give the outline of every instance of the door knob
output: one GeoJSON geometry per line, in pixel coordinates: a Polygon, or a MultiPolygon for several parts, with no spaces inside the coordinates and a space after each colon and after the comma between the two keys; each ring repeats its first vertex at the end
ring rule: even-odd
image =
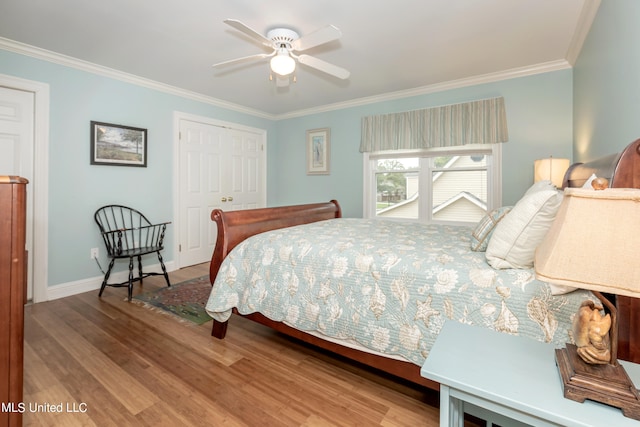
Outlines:
{"type": "Polygon", "coordinates": [[[229,196],[227,200],[231,202],[232,200],[233,202],[233,197],[230,196],[230,198],[229,196]]]}
{"type": "Polygon", "coordinates": [[[221,200],[221,202],[226,202],[227,200],[227,198],[226,197],[222,197],[221,200]]]}

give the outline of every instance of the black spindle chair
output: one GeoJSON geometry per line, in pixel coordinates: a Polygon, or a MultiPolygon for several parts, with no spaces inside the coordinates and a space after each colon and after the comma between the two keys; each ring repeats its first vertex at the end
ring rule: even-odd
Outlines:
{"type": "Polygon", "coordinates": [[[106,286],[121,287],[128,286],[128,300],[132,299],[133,282],[139,281],[142,283],[143,278],[153,275],[164,275],[167,285],[171,286],[165,265],[160,251],[163,250],[163,241],[166,227],[170,222],[152,224],[143,214],[136,210],[122,205],[108,205],[102,207],[95,212],[94,218],[100,229],[101,234],[106,247],[108,257],[111,259],[103,280],[99,294],[101,296],[106,286]],[[128,280],[120,283],[107,283],[116,259],[123,259],[129,257],[129,273],[128,280]],[[141,256],[156,252],[163,273],[151,272],[143,273],[141,256]],[[133,277],[134,258],[137,258],[138,266],[138,278],[133,277]]]}

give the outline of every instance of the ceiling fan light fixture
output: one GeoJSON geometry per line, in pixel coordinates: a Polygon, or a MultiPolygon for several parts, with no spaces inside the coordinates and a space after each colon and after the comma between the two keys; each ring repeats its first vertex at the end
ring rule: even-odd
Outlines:
{"type": "MultiPolygon", "coordinates": [[[[296,32],[287,28],[274,28],[268,31],[265,36],[240,21],[233,19],[226,19],[224,22],[265,47],[272,48],[272,52],[252,55],[222,62],[212,65],[218,68],[270,58],[270,80],[274,80],[273,75],[277,77],[276,81],[285,87],[291,81],[290,77],[295,71],[298,62],[306,66],[340,79],[348,79],[350,75],[349,71],[315,57],[304,54],[299,54],[299,52],[339,39],[343,33],[333,25],[328,25],[302,37],[296,32]]],[[[295,83],[295,74],[293,79],[295,83]]]]}
{"type": "Polygon", "coordinates": [[[271,59],[270,64],[271,70],[275,73],[282,76],[286,76],[292,73],[295,69],[296,65],[295,60],[291,57],[286,49],[279,49],[278,53],[271,59]]]}

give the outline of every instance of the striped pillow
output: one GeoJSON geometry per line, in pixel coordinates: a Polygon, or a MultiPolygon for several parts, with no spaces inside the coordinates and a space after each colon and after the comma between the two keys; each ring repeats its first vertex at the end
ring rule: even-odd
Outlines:
{"type": "Polygon", "coordinates": [[[512,206],[506,206],[497,208],[486,214],[477,224],[472,234],[470,248],[473,251],[480,251],[478,252],[486,251],[490,237],[499,221],[514,207],[512,206]]]}

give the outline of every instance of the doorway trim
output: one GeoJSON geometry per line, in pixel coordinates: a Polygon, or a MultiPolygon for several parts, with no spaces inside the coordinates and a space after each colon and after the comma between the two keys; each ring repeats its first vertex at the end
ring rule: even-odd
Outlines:
{"type": "Polygon", "coordinates": [[[174,111],[173,118],[173,157],[174,161],[173,168],[173,189],[174,211],[173,215],[175,222],[176,238],[174,241],[174,268],[178,269],[182,268],[179,247],[181,239],[180,230],[181,230],[180,203],[180,146],[180,121],[185,120],[202,123],[209,125],[227,128],[254,133],[260,135],[262,139],[263,149],[263,180],[264,186],[263,191],[266,202],[267,155],[267,133],[266,129],[256,128],[235,123],[223,121],[207,117],[176,111],[174,111]]]}
{"type": "Polygon", "coordinates": [[[33,290],[33,303],[48,301],[48,198],[49,154],[49,127],[50,93],[49,84],[41,82],[28,80],[8,75],[0,74],[0,86],[12,89],[34,93],[34,136],[33,180],[28,187],[28,191],[33,191],[33,254],[28,254],[32,258],[33,290]]]}

